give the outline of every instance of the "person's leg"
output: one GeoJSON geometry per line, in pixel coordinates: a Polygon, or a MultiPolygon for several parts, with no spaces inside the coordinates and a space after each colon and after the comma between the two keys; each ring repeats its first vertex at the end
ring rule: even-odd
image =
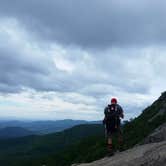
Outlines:
{"type": "Polygon", "coordinates": [[[107,145],[108,149],[112,149],[112,133],[110,129],[110,127],[107,123],[106,128],[105,132],[106,131],[107,145]]]}
{"type": "Polygon", "coordinates": [[[120,127],[118,130],[118,138],[119,150],[122,151],[123,149],[123,135],[120,127]]]}
{"type": "Polygon", "coordinates": [[[111,128],[112,130],[110,123],[107,123],[106,126],[107,140],[107,144],[108,156],[109,156],[113,155],[113,151],[112,138],[112,132],[111,128]]]}
{"type": "Polygon", "coordinates": [[[112,138],[110,136],[108,139],[108,144],[112,144],[112,138]]]}
{"type": "Polygon", "coordinates": [[[112,151],[112,147],[113,149],[112,144],[112,138],[110,137],[108,137],[108,150],[111,151],[112,151]]]}
{"type": "Polygon", "coordinates": [[[108,154],[109,156],[113,155],[113,151],[112,138],[112,134],[110,133],[108,133],[108,140],[107,144],[108,154]]]}

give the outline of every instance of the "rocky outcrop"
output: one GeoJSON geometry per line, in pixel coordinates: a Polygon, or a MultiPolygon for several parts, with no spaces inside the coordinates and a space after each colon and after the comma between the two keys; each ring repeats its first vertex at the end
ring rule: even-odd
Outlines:
{"type": "Polygon", "coordinates": [[[78,164],[72,165],[75,166],[166,166],[166,123],[165,123],[159,127],[150,135],[146,138],[144,142],[146,144],[142,145],[138,145],[131,149],[127,150],[123,152],[117,153],[114,156],[110,157],[106,157],[100,160],[95,161],[91,163],[76,165],[78,164]]]}
{"type": "MultiPolygon", "coordinates": [[[[76,166],[165,166],[166,166],[166,141],[161,141],[163,142],[147,144],[135,147],[126,151],[118,153],[111,157],[106,157],[100,160],[95,161],[91,163],[85,164],[81,164],[76,166]]],[[[75,163],[75,166],[77,165],[75,163]]]]}
{"type": "Polygon", "coordinates": [[[157,142],[160,142],[166,140],[166,123],[165,123],[159,127],[158,128],[154,130],[154,132],[147,137],[144,141],[145,144],[157,142]]]}

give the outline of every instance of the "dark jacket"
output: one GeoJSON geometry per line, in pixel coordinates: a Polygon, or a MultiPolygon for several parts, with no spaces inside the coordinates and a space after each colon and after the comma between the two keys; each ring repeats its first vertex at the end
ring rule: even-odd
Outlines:
{"type": "Polygon", "coordinates": [[[123,111],[122,107],[118,104],[112,104],[108,105],[104,110],[104,112],[105,118],[104,116],[103,124],[105,124],[107,128],[111,129],[112,130],[116,128],[116,127],[120,127],[120,120],[121,122],[120,118],[123,118],[123,111]]]}

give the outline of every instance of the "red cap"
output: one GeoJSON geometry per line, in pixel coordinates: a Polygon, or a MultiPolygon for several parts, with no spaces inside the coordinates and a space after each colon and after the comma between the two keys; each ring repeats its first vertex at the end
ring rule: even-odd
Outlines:
{"type": "Polygon", "coordinates": [[[115,104],[117,103],[117,99],[116,98],[112,98],[111,101],[112,104],[116,103],[115,104]]]}

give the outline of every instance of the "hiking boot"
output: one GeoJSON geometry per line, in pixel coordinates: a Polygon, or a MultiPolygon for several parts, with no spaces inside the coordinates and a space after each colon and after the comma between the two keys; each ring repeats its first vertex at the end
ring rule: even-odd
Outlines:
{"type": "Polygon", "coordinates": [[[107,154],[108,158],[109,157],[114,155],[114,151],[112,149],[111,151],[109,150],[107,154]]]}
{"type": "Polygon", "coordinates": [[[118,142],[118,148],[119,152],[125,151],[124,150],[124,146],[123,139],[121,137],[118,142]]]}
{"type": "Polygon", "coordinates": [[[125,150],[123,145],[120,145],[118,148],[119,152],[121,152],[125,150]]]}
{"type": "Polygon", "coordinates": [[[114,155],[114,150],[113,152],[112,144],[108,144],[108,152],[107,156],[110,156],[114,155]]]}
{"type": "Polygon", "coordinates": [[[121,152],[125,150],[124,145],[122,143],[121,145],[117,145],[115,151],[116,152],[121,152]]]}

